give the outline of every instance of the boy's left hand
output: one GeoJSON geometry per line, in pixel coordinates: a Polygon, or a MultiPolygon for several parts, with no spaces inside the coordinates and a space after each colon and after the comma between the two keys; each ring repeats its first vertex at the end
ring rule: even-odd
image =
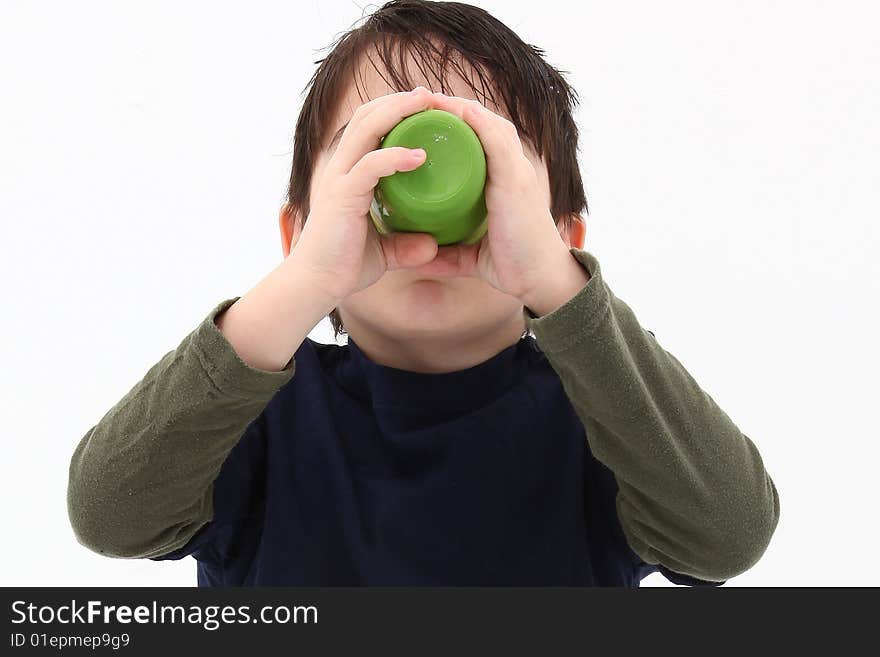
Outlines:
{"type": "Polygon", "coordinates": [[[472,245],[456,245],[440,246],[434,261],[415,269],[428,275],[478,276],[500,291],[518,298],[535,314],[540,315],[550,312],[572,297],[589,281],[589,274],[574,258],[555,225],[534,165],[526,155],[514,124],[473,100],[437,93],[433,95],[434,107],[456,114],[470,125],[482,143],[487,163],[487,176],[485,194],[488,217],[488,232],[480,242],[472,245]]]}

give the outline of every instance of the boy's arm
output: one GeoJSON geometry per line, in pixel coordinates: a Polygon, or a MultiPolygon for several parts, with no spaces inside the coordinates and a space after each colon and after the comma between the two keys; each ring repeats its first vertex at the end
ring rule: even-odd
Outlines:
{"type": "Polygon", "coordinates": [[[525,307],[526,322],[555,371],[582,422],[592,454],[612,470],[618,482],[617,511],[629,545],[645,562],[665,566],[669,570],[707,581],[724,581],[749,569],[762,556],[779,521],[778,493],[755,445],[696,382],[675,357],[663,349],[649,331],[641,327],[633,311],[614,295],[603,279],[598,259],[587,251],[571,247],[570,252],[591,276],[586,285],[572,298],[548,314],[537,318],[525,307]]]}
{"type": "Polygon", "coordinates": [[[134,558],[158,556],[185,545],[194,534],[213,517],[212,499],[213,484],[225,459],[250,424],[256,419],[279,388],[293,377],[295,365],[292,357],[280,372],[252,368],[241,359],[214,321],[240,297],[221,301],[177,347],[165,355],[80,441],[70,461],[67,495],[68,514],[78,542],[105,556],[134,558]]]}

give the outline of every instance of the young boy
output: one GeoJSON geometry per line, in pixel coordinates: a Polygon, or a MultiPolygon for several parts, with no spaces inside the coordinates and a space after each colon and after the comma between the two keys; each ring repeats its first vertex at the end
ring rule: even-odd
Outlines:
{"type": "Polygon", "coordinates": [[[71,459],[67,503],[78,542],[109,557],[162,559],[197,558],[199,586],[286,585],[588,585],[635,587],[654,570],[680,585],[716,585],[750,568],[764,552],[779,520],[778,494],[755,446],[609,288],[596,257],[583,249],[578,229],[586,202],[578,168],[573,89],[534,49],[483,10],[465,4],[406,0],[384,4],[363,26],[346,34],[317,70],[297,125],[289,197],[279,214],[284,260],[246,294],[222,301],[82,438],[71,459]],[[420,167],[427,155],[404,148],[379,149],[380,139],[402,118],[430,107],[453,111],[474,127],[487,156],[488,235],[476,246],[439,246],[427,233],[378,235],[367,214],[378,178],[420,167]],[[336,330],[348,332],[348,345],[319,344],[306,335],[328,312],[336,330]]]}

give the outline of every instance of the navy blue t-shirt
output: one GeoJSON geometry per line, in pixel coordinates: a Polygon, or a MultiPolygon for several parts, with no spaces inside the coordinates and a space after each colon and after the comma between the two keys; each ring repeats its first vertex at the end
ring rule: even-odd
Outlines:
{"type": "Polygon", "coordinates": [[[296,353],[296,372],[250,425],[226,458],[213,489],[214,517],[185,546],[152,560],[178,559],[191,554],[198,562],[198,586],[356,586],[360,585],[491,586],[639,586],[640,579],[657,570],[678,584],[699,585],[705,582],[642,561],[626,543],[616,510],[617,481],[611,470],[591,455],[583,427],[564,391],[559,378],[531,335],[474,367],[446,374],[413,373],[371,362],[351,338],[345,347],[305,340],[296,353]]]}

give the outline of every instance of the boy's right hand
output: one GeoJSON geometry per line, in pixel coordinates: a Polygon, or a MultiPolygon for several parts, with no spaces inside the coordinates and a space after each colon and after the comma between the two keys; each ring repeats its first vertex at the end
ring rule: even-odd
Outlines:
{"type": "Polygon", "coordinates": [[[421,266],[434,259],[439,246],[429,233],[403,233],[379,234],[368,215],[374,191],[381,177],[418,168],[425,160],[424,150],[401,147],[377,148],[382,138],[404,117],[432,107],[432,93],[421,85],[410,92],[399,92],[378,97],[356,109],[331,157],[313,183],[309,216],[288,258],[308,273],[309,280],[333,300],[338,301],[374,283],[388,270],[421,266]]]}

